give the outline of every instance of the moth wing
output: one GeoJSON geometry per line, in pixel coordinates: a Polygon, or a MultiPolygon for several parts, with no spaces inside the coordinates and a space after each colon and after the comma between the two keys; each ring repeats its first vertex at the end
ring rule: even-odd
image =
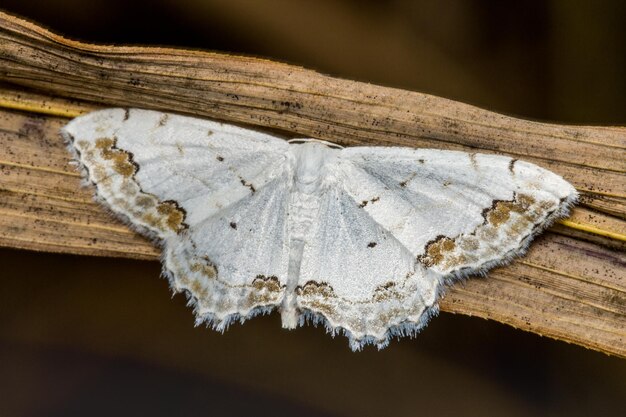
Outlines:
{"type": "Polygon", "coordinates": [[[387,230],[413,254],[420,264],[442,275],[458,275],[473,274],[502,263],[521,253],[536,234],[555,220],[567,214],[569,207],[577,200],[577,193],[573,186],[557,175],[536,165],[505,156],[426,149],[355,147],[342,150],[343,183],[346,191],[370,217],[387,230]]]}
{"type": "MultiPolygon", "coordinates": [[[[386,229],[369,216],[346,190],[341,180],[328,179],[324,184],[314,218],[304,244],[296,294],[296,305],[304,315],[315,322],[321,320],[331,332],[344,331],[350,340],[351,347],[356,350],[368,343],[374,343],[381,347],[385,346],[390,336],[409,334],[419,329],[436,310],[437,290],[441,277],[416,263],[414,255],[386,229]]],[[[335,177],[337,167],[329,167],[329,177],[335,177]]]]}
{"type": "Polygon", "coordinates": [[[143,233],[161,240],[164,250],[164,268],[174,289],[186,291],[192,298],[200,322],[205,320],[219,328],[224,328],[233,318],[249,316],[266,310],[281,303],[287,271],[288,255],[285,224],[290,180],[294,170],[288,156],[288,144],[283,140],[251,130],[206,120],[140,109],[107,109],[75,118],[62,131],[104,204],[143,233]],[[257,245],[258,236],[264,236],[264,245],[257,245]]]}

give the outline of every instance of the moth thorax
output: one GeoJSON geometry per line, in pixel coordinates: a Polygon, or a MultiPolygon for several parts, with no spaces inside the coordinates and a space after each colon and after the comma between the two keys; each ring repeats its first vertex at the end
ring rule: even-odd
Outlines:
{"type": "Polygon", "coordinates": [[[296,145],[291,147],[296,159],[296,185],[300,191],[308,193],[312,192],[318,189],[326,173],[325,167],[330,160],[335,157],[337,150],[329,147],[325,144],[311,141],[296,145]]]}

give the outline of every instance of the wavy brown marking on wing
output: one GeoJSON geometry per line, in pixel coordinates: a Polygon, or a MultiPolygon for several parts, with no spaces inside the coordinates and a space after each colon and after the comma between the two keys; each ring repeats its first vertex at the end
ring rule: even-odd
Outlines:
{"type": "Polygon", "coordinates": [[[511,159],[509,163],[508,168],[512,175],[516,174],[515,173],[514,171],[514,167],[518,159],[511,159]]]}
{"type": "Polygon", "coordinates": [[[166,223],[170,229],[179,232],[188,229],[189,226],[184,221],[187,215],[186,210],[179,205],[176,201],[172,200],[167,200],[158,203],[157,208],[158,213],[159,213],[166,217],[166,223]]]}
{"type": "Polygon", "coordinates": [[[189,289],[192,293],[197,299],[205,299],[209,296],[208,289],[198,280],[192,280],[189,286],[189,289]]]}
{"type": "Polygon", "coordinates": [[[248,295],[247,301],[248,303],[248,307],[253,307],[259,305],[273,304],[285,286],[280,284],[278,277],[274,276],[257,275],[250,286],[252,290],[248,295]]]}
{"type": "Polygon", "coordinates": [[[474,152],[468,154],[469,159],[471,164],[474,169],[478,169],[478,165],[476,157],[477,154],[474,152]]]}
{"type": "MultiPolygon", "coordinates": [[[[285,287],[276,276],[257,275],[251,283],[234,285],[219,278],[217,266],[211,262],[208,256],[193,256],[193,260],[189,264],[188,270],[179,264],[176,257],[172,258],[168,270],[185,289],[205,307],[217,313],[230,314],[237,312],[246,313],[257,307],[276,304],[285,287]],[[223,290],[234,291],[223,295],[223,290]],[[247,290],[243,293],[241,289],[247,290]]],[[[194,251],[198,250],[195,242],[191,239],[191,245],[194,251]]]]}
{"type": "Polygon", "coordinates": [[[256,191],[256,190],[253,184],[248,182],[244,179],[240,177],[240,181],[243,186],[247,187],[252,191],[250,192],[255,193],[256,191]]]}
{"type": "Polygon", "coordinates": [[[427,267],[436,266],[445,269],[452,269],[477,262],[485,256],[493,260],[498,254],[502,257],[506,257],[506,253],[499,253],[497,248],[492,245],[486,245],[481,252],[481,241],[489,241],[500,236],[503,244],[520,243],[535,235],[542,226],[541,220],[548,218],[558,209],[559,205],[549,201],[536,201],[534,197],[526,194],[515,194],[512,200],[494,200],[490,207],[484,209],[482,213],[484,220],[473,232],[453,237],[440,235],[430,241],[425,245],[424,254],[417,257],[418,261],[427,267]],[[504,236],[499,230],[505,231],[504,236]]]}
{"type": "Polygon", "coordinates": [[[439,236],[429,241],[425,246],[424,254],[417,257],[417,260],[425,266],[430,267],[440,264],[444,259],[446,253],[454,251],[456,247],[455,240],[440,234],[439,236]]]}
{"type": "Polygon", "coordinates": [[[326,299],[336,299],[351,305],[369,303],[372,301],[378,302],[393,299],[391,298],[402,299],[407,295],[402,295],[398,286],[402,285],[416,272],[408,272],[403,281],[389,281],[376,287],[373,291],[372,300],[364,300],[354,301],[336,295],[333,287],[329,284],[324,282],[308,281],[305,285],[296,287],[295,291],[298,296],[309,297],[322,297],[326,299]]]}
{"type": "Polygon", "coordinates": [[[508,221],[512,212],[522,214],[526,212],[535,201],[534,197],[524,194],[520,194],[514,193],[512,200],[493,200],[491,207],[485,208],[482,213],[483,218],[485,219],[483,224],[491,223],[495,228],[508,221]]]}
{"type": "MultiPolygon", "coordinates": [[[[397,290],[397,283],[390,281],[388,283],[382,284],[378,286],[374,289],[372,298],[374,302],[379,302],[388,301],[392,299],[398,300],[402,298],[402,294],[397,290]]],[[[412,273],[408,273],[406,276],[407,280],[412,273]]]]}
{"type": "Polygon", "coordinates": [[[160,118],[158,124],[159,128],[160,127],[164,126],[167,122],[169,118],[169,114],[163,114],[160,118]]]}
{"type": "MultiPolygon", "coordinates": [[[[401,305],[396,303],[415,295],[416,287],[403,288],[404,283],[397,281],[389,281],[375,288],[370,299],[356,301],[337,296],[329,284],[313,281],[309,281],[303,286],[295,288],[297,295],[302,296],[301,301],[302,307],[321,314],[334,325],[340,326],[358,334],[364,334],[373,329],[384,329],[383,334],[389,327],[389,323],[400,323],[410,317],[419,316],[427,306],[414,303],[407,305],[401,305]],[[366,316],[372,312],[367,306],[363,311],[360,306],[376,303],[381,307],[376,310],[374,316],[366,316]]],[[[410,278],[415,272],[408,272],[405,278],[410,278]]]]}
{"type": "Polygon", "coordinates": [[[337,299],[337,297],[332,286],[326,283],[314,281],[309,281],[302,286],[297,286],[295,289],[296,295],[308,298],[305,302],[306,308],[310,308],[324,315],[327,319],[336,320],[336,311],[330,300],[337,299]]]}
{"type": "MultiPolygon", "coordinates": [[[[143,191],[136,179],[136,175],[140,167],[134,160],[134,155],[130,152],[117,147],[117,139],[104,137],[95,140],[95,148],[102,159],[111,163],[114,170],[126,179],[133,182],[125,182],[120,189],[127,196],[129,201],[133,201],[135,205],[146,211],[155,208],[156,213],[146,212],[133,212],[150,226],[160,229],[164,227],[178,233],[189,228],[185,221],[187,213],[175,200],[168,200],[160,201],[155,195],[143,191]],[[136,190],[132,189],[136,185],[136,190]]],[[[91,156],[87,161],[94,164],[94,174],[99,167],[91,156]]],[[[79,145],[84,148],[89,149],[89,141],[80,141],[79,145]]],[[[100,172],[95,178],[105,178],[104,172],[100,172]]],[[[127,202],[125,209],[132,212],[132,208],[127,202]]],[[[79,147],[74,147],[79,153],[79,147]]]]}
{"type": "Polygon", "coordinates": [[[255,278],[252,283],[253,287],[258,290],[265,290],[277,292],[286,286],[280,284],[280,280],[276,276],[272,275],[273,276],[267,276],[259,274],[255,278]]]}
{"type": "Polygon", "coordinates": [[[207,256],[202,256],[194,262],[190,264],[190,270],[195,273],[198,273],[211,280],[217,278],[217,269],[215,265],[211,262],[207,256]]]}
{"type": "Polygon", "coordinates": [[[364,208],[366,206],[370,203],[372,203],[372,204],[380,200],[380,197],[376,196],[378,197],[375,197],[370,200],[363,200],[359,206],[360,208],[364,208]]]}
{"type": "Polygon", "coordinates": [[[132,153],[122,150],[117,147],[117,138],[100,138],[95,141],[95,146],[100,152],[101,157],[106,160],[112,161],[115,171],[127,178],[132,178],[139,171],[139,165],[134,162],[132,153]]]}
{"type": "Polygon", "coordinates": [[[157,203],[153,197],[152,196],[144,195],[139,195],[134,200],[136,205],[144,209],[148,209],[154,207],[157,203]]]}
{"type": "Polygon", "coordinates": [[[333,288],[328,283],[322,282],[313,281],[309,281],[302,286],[297,286],[295,289],[297,295],[301,295],[306,297],[315,296],[321,296],[329,298],[335,298],[336,296],[333,288]]]}

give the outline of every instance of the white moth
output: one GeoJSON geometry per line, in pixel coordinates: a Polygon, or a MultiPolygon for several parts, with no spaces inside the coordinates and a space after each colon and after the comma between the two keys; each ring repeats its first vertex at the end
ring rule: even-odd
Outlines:
{"type": "Polygon", "coordinates": [[[391,337],[416,334],[438,310],[437,302],[445,284],[507,262],[524,251],[532,238],[555,220],[565,215],[578,196],[574,188],[559,176],[538,166],[505,156],[400,147],[343,147],[315,139],[285,140],[252,130],[212,121],[138,109],[108,109],[75,118],[62,131],[88,179],[95,185],[99,200],[135,228],[162,243],[164,272],[176,292],[185,291],[200,322],[222,331],[234,320],[243,320],[278,307],[285,329],[302,325],[307,319],[325,324],[330,333],[344,332],[354,350],[370,343],[384,348],[391,337]]]}

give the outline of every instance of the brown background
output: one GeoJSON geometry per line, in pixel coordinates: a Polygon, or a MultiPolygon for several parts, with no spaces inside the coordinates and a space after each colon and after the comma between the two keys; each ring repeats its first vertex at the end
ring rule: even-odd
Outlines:
{"type": "MultiPolygon", "coordinates": [[[[383,352],[350,353],[344,338],[331,339],[322,329],[306,328],[291,332],[281,330],[276,314],[234,326],[224,335],[193,326],[193,317],[182,296],[172,298],[157,263],[44,254],[1,250],[0,307],[0,415],[306,415],[352,416],[389,415],[557,415],[626,414],[626,362],[479,319],[442,314],[416,339],[394,342],[383,352]]],[[[128,2],[116,0],[68,1],[3,0],[2,7],[79,40],[103,43],[175,45],[266,57],[297,64],[342,77],[436,94],[522,117],[572,123],[626,124],[626,3],[621,1],[573,2],[564,0],[516,2],[451,0],[447,1],[270,0],[262,1],[157,0],[128,2]]]]}

